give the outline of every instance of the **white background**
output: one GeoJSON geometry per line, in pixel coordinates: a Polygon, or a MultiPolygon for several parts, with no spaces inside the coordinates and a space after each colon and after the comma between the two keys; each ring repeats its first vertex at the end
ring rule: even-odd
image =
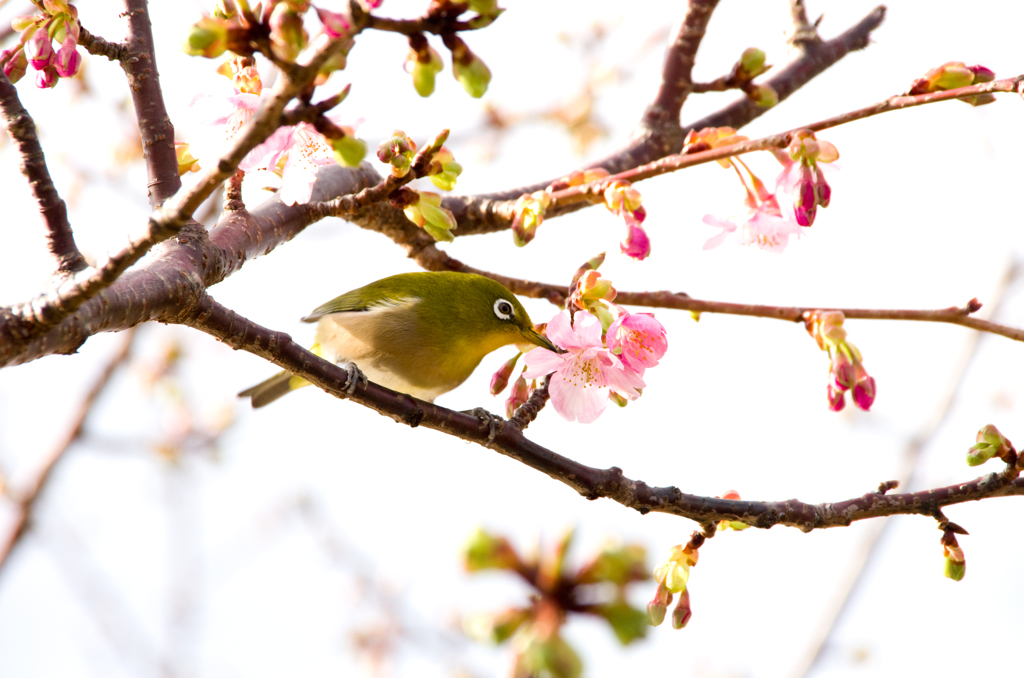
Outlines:
{"type": "MultiPolygon", "coordinates": [[[[524,550],[577,526],[577,559],[614,537],[646,544],[652,567],[695,526],[664,514],[643,516],[609,501],[588,502],[557,482],[480,447],[391,421],[308,388],[256,413],[232,395],[275,371],[273,366],[182,327],[143,327],[134,369],[120,374],[90,420],[87,438],[63,461],[33,515],[33,528],[0,576],[0,672],[5,676],[370,676],[375,667],[354,646],[354,634],[374,632],[397,645],[385,670],[399,676],[502,675],[506,650],[478,650],[458,637],[459,617],[525,601],[526,589],[504,574],[469,576],[460,571],[459,548],[477,525],[508,535],[524,550]],[[201,421],[238,416],[214,453],[187,451],[172,461],[154,451],[175,395],[165,385],[154,404],[139,375],[174,341],[187,353],[178,385],[201,421]],[[295,508],[304,498],[324,516],[314,526],[295,508]]],[[[830,208],[781,256],[727,244],[711,252],[700,249],[713,230],[700,218],[740,212],[741,191],[732,174],[712,164],[641,183],[654,254],[636,263],[616,253],[623,226],[603,209],[593,208],[545,224],[528,248],[515,249],[508,233],[460,238],[446,250],[471,266],[564,285],[580,262],[607,249],[605,273],[621,290],[681,290],[699,298],[778,305],[941,308],[980,298],[989,313],[1001,279],[1021,254],[1022,100],[1006,94],[982,109],[951,102],[871,118],[824,133],[842,153],[830,208]]],[[[934,436],[929,426],[974,338],[964,327],[854,320],[846,325],[879,389],[872,412],[830,413],[825,402],[827,360],[800,326],[771,320],[660,311],[671,345],[640,400],[587,426],[566,423],[549,410],[527,431],[536,442],[595,467],[621,466],[628,477],[710,496],[735,488],[744,498],[820,502],[852,498],[899,474],[908,448],[922,431],[927,435],[911,489],[948,485],[980,474],[962,461],[978,427],[992,422],[1019,444],[1024,346],[986,335],[934,436]]],[[[656,90],[665,39],[678,27],[682,3],[512,2],[495,26],[465,39],[495,73],[484,102],[469,99],[445,70],[433,98],[419,99],[401,68],[406,49],[399,35],[361,35],[345,70],[324,89],[355,83],[339,114],[366,120],[359,131],[371,147],[397,127],[421,141],[450,126],[455,157],[465,166],[458,192],[496,190],[560,175],[621,145],[656,90]],[[580,159],[563,127],[534,115],[573,98],[589,76],[595,80],[595,117],[609,132],[580,159]],[[487,102],[510,114],[532,114],[531,120],[492,143],[480,124],[487,102]],[[594,23],[609,34],[587,57],[577,47],[594,23]]],[[[1020,499],[950,507],[948,517],[966,528],[967,577],[958,584],[942,577],[940,535],[929,517],[894,518],[812,676],[1006,674],[1022,630],[1020,499]]],[[[807,533],[784,527],[721,534],[706,545],[691,579],[694,618],[683,632],[664,625],[624,650],[601,623],[572,619],[564,634],[583,653],[586,676],[671,673],[702,676],[786,676],[797,666],[873,525],[807,533]]],[[[867,51],[854,53],[743,131],[751,137],[791,128],[896,95],[927,70],[950,59],[983,64],[1002,77],[1024,72],[1019,35],[1024,9],[1017,3],[896,2],[867,51]]],[[[143,229],[147,212],[142,163],[118,164],[111,147],[130,143],[132,119],[119,67],[90,57],[87,96],[70,83],[38,92],[27,78],[17,88],[37,123],[57,187],[69,202],[78,245],[95,260],[143,229]]],[[[312,330],[297,319],[323,301],[379,277],[416,268],[391,241],[329,218],[211,290],[216,299],[255,321],[309,342],[312,330]]],[[[0,372],[0,466],[15,489],[29,480],[119,336],[91,338],[75,357],[52,357],[0,372]]],[[[44,287],[51,269],[40,224],[8,140],[0,150],[4,245],[0,252],[0,305],[25,301],[44,287]]],[[[743,49],[756,44],[777,64],[785,63],[786,4],[732,1],[717,9],[699,54],[694,77],[708,81],[727,71],[743,49]]],[[[186,57],[177,48],[201,7],[190,3],[153,3],[163,89],[180,139],[188,140],[187,104],[198,88],[224,86],[210,61],[186,57]]],[[[504,407],[486,393],[489,375],[510,354],[499,350],[440,404],[457,409],[504,407]]],[[[810,2],[828,39],[872,10],[868,2],[810,2]]],[[[84,26],[112,41],[124,35],[118,5],[98,2],[80,6],[84,26]]],[[[1008,287],[994,320],[1024,324],[1020,283],[1008,287]]],[[[735,94],[692,96],[684,108],[683,123],[717,109],[735,94]]],[[[425,3],[387,0],[382,14],[413,17],[425,3]]],[[[778,165],[765,154],[752,162],[770,185],[778,165]]],[[[554,314],[547,302],[523,300],[537,323],[554,314]]],[[[640,606],[653,595],[653,583],[632,590],[640,606]]]]}

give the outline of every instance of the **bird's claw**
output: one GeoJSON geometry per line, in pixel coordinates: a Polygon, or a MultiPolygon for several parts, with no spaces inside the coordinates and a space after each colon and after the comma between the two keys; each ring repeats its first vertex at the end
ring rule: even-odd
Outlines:
{"type": "Polygon", "coordinates": [[[354,394],[356,389],[361,382],[365,389],[370,381],[355,363],[348,363],[345,368],[348,376],[347,385],[345,389],[346,393],[350,395],[354,394]]]}
{"type": "Polygon", "coordinates": [[[464,411],[464,413],[477,417],[481,422],[487,425],[488,429],[488,442],[492,442],[503,427],[505,422],[503,418],[490,412],[483,408],[478,407],[471,410],[464,411]]]}

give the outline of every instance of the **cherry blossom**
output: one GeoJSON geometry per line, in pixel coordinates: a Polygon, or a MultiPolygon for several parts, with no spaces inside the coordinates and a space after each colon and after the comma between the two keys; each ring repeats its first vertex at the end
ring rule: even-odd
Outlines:
{"type": "Polygon", "coordinates": [[[571,325],[569,311],[562,311],[547,324],[547,336],[552,342],[567,352],[559,354],[543,348],[534,348],[525,355],[527,370],[523,376],[527,379],[534,379],[552,373],[549,388],[552,404],[558,414],[567,420],[589,423],[597,419],[607,406],[609,390],[632,400],[636,400],[645,384],[639,374],[625,366],[621,360],[604,346],[601,334],[601,324],[597,317],[585,311],[577,311],[571,325]]]}

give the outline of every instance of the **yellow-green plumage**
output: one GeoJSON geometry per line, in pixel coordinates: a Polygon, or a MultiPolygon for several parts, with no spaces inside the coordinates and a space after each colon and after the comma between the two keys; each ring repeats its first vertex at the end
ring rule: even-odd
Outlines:
{"type": "MultiPolygon", "coordinates": [[[[515,343],[528,343],[553,348],[543,336],[534,331],[528,314],[512,293],[496,281],[477,275],[448,272],[418,272],[388,277],[342,295],[318,307],[302,321],[319,323],[314,353],[335,363],[355,363],[372,382],[431,402],[439,395],[455,388],[467,379],[485,355],[503,346],[515,343]]],[[[238,395],[251,398],[254,407],[261,407],[308,382],[287,372],[282,372],[238,395]]]]}

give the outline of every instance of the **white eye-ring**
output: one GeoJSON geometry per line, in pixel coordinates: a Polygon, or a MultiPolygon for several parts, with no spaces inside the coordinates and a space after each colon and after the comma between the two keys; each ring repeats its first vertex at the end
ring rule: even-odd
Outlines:
{"type": "Polygon", "coordinates": [[[493,307],[495,314],[499,319],[506,320],[510,319],[514,313],[514,309],[512,304],[508,300],[499,298],[494,303],[493,307]]]}

